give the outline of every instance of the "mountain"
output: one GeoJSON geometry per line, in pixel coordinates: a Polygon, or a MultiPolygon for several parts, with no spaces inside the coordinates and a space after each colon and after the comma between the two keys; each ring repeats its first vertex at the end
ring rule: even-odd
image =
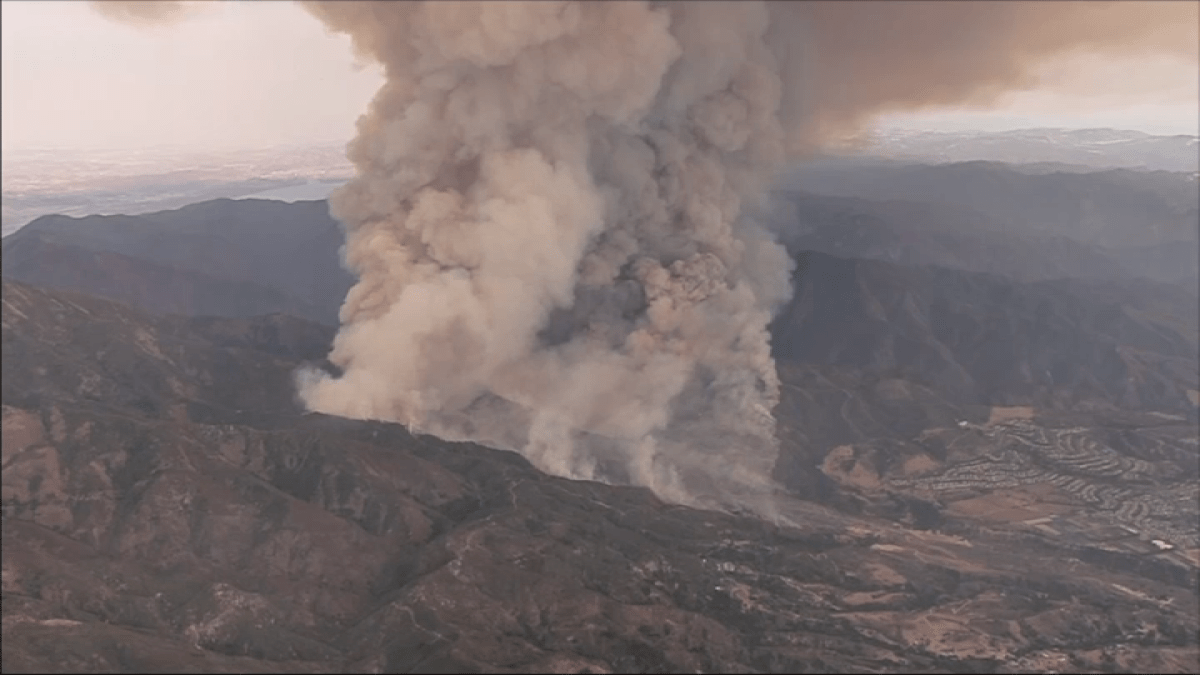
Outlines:
{"type": "Polygon", "coordinates": [[[1153,135],[1136,131],[1108,129],[1027,129],[996,132],[942,132],[893,129],[878,131],[861,143],[858,152],[887,158],[935,164],[984,160],[1021,164],[1047,163],[1085,166],[1095,168],[1136,168],[1153,171],[1200,172],[1200,146],[1196,135],[1153,135]]]}
{"type": "Polygon", "coordinates": [[[1019,232],[1063,236],[1109,248],[1137,245],[1152,241],[1196,241],[1200,223],[1196,215],[1200,195],[1195,178],[1181,173],[1116,170],[1086,173],[1055,173],[1032,175],[998,162],[969,162],[940,165],[875,164],[837,161],[796,165],[788,172],[786,183],[812,193],[877,200],[897,200],[944,204],[981,213],[1019,232]]]}
{"type": "Polygon", "coordinates": [[[1200,331],[1195,284],[1195,184],[1185,175],[1134,171],[1068,173],[1058,165],[964,164],[936,167],[858,160],[827,160],[802,167],[775,226],[795,259],[794,296],[771,325],[780,385],[776,511],[770,518],[710,512],[662,503],[644,489],[547,477],[515,453],[412,434],[402,426],[305,414],[294,397],[293,372],[304,363],[325,366],[339,306],[353,278],[340,267],[341,231],[323,203],[223,199],[137,216],[43,217],[3,240],[3,641],[3,671],[420,672],[1028,672],[1032,671],[1193,672],[1200,658],[1200,452],[1200,331]]]}
{"type": "MultiPolygon", "coordinates": [[[[851,368],[874,376],[905,368],[905,379],[936,396],[973,405],[1103,406],[1188,411],[1187,391],[1196,390],[1197,317],[1195,289],[1132,278],[1098,247],[1037,233],[1007,235],[1003,225],[966,208],[923,202],[879,201],[782,192],[794,208],[777,227],[798,259],[795,298],[780,311],[773,328],[777,359],[820,367],[851,368]]],[[[321,202],[284,203],[260,200],[219,200],[159,214],[84,218],[44,217],[3,241],[3,276],[49,287],[80,290],[136,305],[145,310],[191,316],[242,317],[278,312],[332,324],[352,277],[339,267],[340,231],[321,202]]]]}
{"type": "MultiPolygon", "coordinates": [[[[274,198],[275,193],[285,195],[303,189],[305,180],[293,178],[249,178],[241,179],[203,178],[186,171],[173,171],[158,175],[131,177],[103,187],[85,188],[32,186],[10,190],[7,177],[0,216],[0,231],[7,236],[44,214],[60,214],[81,217],[101,213],[139,214],[178,208],[197,202],[222,198],[235,198],[262,194],[264,198],[274,198]]],[[[309,199],[325,198],[327,193],[309,199]]]]}
{"type": "MultiPolygon", "coordinates": [[[[1176,420],[1176,458],[1189,467],[1198,457],[1193,447],[1200,396],[1200,321],[1194,292],[1146,281],[1097,281],[1061,280],[1019,284],[1001,276],[941,268],[839,258],[816,252],[798,253],[794,296],[771,324],[773,351],[783,385],[776,414],[782,446],[775,477],[791,490],[855,509],[830,473],[829,458],[864,443],[917,443],[939,428],[956,433],[961,424],[985,424],[1015,413],[1021,418],[1074,419],[1074,426],[1103,427],[1115,420],[1134,419],[1135,428],[1176,420]]],[[[1126,438],[1106,444],[1104,452],[1137,454],[1126,438]]],[[[925,517],[941,513],[945,505],[923,493],[925,517]]],[[[906,492],[904,486],[874,482],[886,495],[906,492]]],[[[980,458],[958,457],[966,465],[980,458]]]]}
{"type": "Polygon", "coordinates": [[[278,314],[248,320],[178,317],[153,318],[133,308],[85,295],[62,294],[6,281],[4,287],[5,315],[4,362],[10,366],[2,387],[5,404],[32,407],[70,401],[167,419],[189,419],[215,423],[238,421],[243,413],[261,420],[298,413],[290,371],[297,358],[320,360],[327,351],[334,331],[324,326],[278,314]]]}
{"type": "Polygon", "coordinates": [[[840,259],[815,252],[798,256],[794,298],[777,315],[772,328],[774,354],[778,360],[852,367],[878,373],[899,371],[948,397],[970,404],[1071,408],[1089,406],[1185,411],[1192,409],[1188,392],[1200,388],[1197,359],[1199,328],[1195,296],[1174,288],[1149,282],[1103,285],[1067,280],[1019,284],[1003,277],[932,267],[900,266],[878,261],[840,259]]]}
{"type": "MultiPolygon", "coordinates": [[[[999,163],[929,167],[826,160],[800,167],[784,182],[802,185],[804,190],[777,190],[775,230],[793,253],[811,250],[838,256],[993,273],[1022,282],[1066,278],[1119,280],[1140,276],[1193,289],[1199,281],[1195,185],[1173,174],[1106,173],[1030,175],[999,163]],[[1146,224],[1137,236],[1126,235],[1131,223],[1146,224]]],[[[328,215],[325,201],[220,200],[169,211],[132,216],[45,216],[3,240],[3,275],[50,288],[85,290],[156,312],[243,317],[278,311],[332,325],[353,278],[340,267],[341,229],[328,215]]]]}
{"type": "Polygon", "coordinates": [[[353,173],[353,167],[346,158],[344,141],[259,149],[192,151],[170,148],[139,150],[122,149],[106,150],[4,147],[3,203],[0,227],[6,237],[39,216],[52,213],[79,216],[103,213],[142,214],[220,198],[261,197],[284,200],[325,198],[331,186],[345,182],[353,173]],[[328,186],[313,197],[314,184],[328,186]]]}
{"type": "Polygon", "coordinates": [[[943,165],[910,165],[852,160],[828,160],[799,165],[789,171],[781,187],[792,187],[825,196],[882,202],[905,201],[959,210],[959,216],[948,215],[940,220],[959,223],[974,233],[976,228],[965,212],[987,215],[974,220],[990,223],[986,228],[1021,241],[1029,237],[1073,240],[1114,260],[1129,273],[1161,281],[1196,286],[1198,252],[1200,248],[1200,185],[1193,176],[1180,173],[1115,170],[1097,172],[1032,174],[997,162],[973,162],[943,165]]]}
{"type": "MultiPolygon", "coordinates": [[[[781,241],[791,252],[814,251],[845,258],[874,259],[906,265],[928,265],[1000,275],[1019,281],[1039,281],[1066,278],[1091,279],[1130,279],[1137,274],[1117,260],[1126,260],[1134,270],[1154,265],[1153,256],[1168,255],[1168,251],[1147,251],[1139,257],[1126,252],[1118,259],[1104,249],[1064,237],[1019,232],[979,212],[945,204],[899,200],[878,200],[823,195],[800,191],[777,191],[772,195],[776,210],[773,225],[781,241]]],[[[1168,249],[1179,257],[1178,246],[1168,249]]],[[[1182,258],[1174,262],[1176,268],[1184,264],[1182,258]]]]}
{"type": "Polygon", "coordinates": [[[334,325],[338,309],[354,279],[341,267],[339,249],[344,238],[340,227],[329,215],[325,201],[285,203],[280,201],[219,199],[174,210],[133,216],[43,216],[3,240],[3,276],[53,288],[86,290],[157,312],[242,317],[280,311],[334,325]]]}
{"type": "MultiPolygon", "coordinates": [[[[1154,416],[1058,416],[980,407],[956,423],[957,404],[857,371],[783,364],[784,387],[811,401],[845,389],[866,411],[924,409],[925,419],[899,430],[906,440],[862,440],[833,449],[818,464],[834,509],[798,492],[780,493],[778,522],[662,504],[645,490],[549,477],[514,453],[412,435],[401,426],[301,414],[286,383],[297,364],[319,360],[330,329],[298,319],[161,317],[88,295],[40,289],[6,280],[3,286],[3,617],[3,671],[408,672],[1019,672],[1057,670],[1188,672],[1200,657],[1196,543],[1171,529],[1191,512],[1176,497],[1196,450],[1177,422],[1154,416]],[[1137,537],[1104,534],[1119,523],[1145,523],[1169,550],[1137,537]],[[1051,461],[1032,470],[1007,444],[1033,443],[1051,461]],[[1097,490],[1124,481],[1140,487],[1123,516],[1120,494],[1097,490]],[[995,489],[1033,476],[1052,488],[995,489]]],[[[842,419],[869,436],[854,407],[845,401],[842,419]]],[[[809,422],[780,407],[781,423],[800,430],[809,422]]]]}

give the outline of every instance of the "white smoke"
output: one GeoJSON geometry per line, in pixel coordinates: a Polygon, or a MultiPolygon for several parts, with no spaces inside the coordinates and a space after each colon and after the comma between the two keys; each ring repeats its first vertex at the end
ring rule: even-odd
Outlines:
{"type": "Polygon", "coordinates": [[[384,63],[388,76],[349,151],[361,174],[331,199],[333,213],[347,228],[346,262],[360,278],[340,312],[343,326],[329,359],[344,371],[338,378],[307,370],[299,379],[302,398],[314,410],[349,417],[395,420],[427,433],[515,448],[547,472],[577,478],[610,480],[647,486],[672,501],[718,500],[768,490],[776,451],[772,410],[779,386],[770,352],[767,322],[789,292],[789,258],[751,216],[782,159],[783,133],[776,118],[783,90],[775,62],[764,42],[769,12],[761,3],[441,3],[317,4],[309,8],[330,26],[351,33],[359,49],[384,63]]]}

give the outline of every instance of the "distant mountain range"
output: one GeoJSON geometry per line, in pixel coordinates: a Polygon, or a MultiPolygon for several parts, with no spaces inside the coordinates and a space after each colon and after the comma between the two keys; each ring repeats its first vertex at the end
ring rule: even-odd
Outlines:
{"type": "Polygon", "coordinates": [[[1136,131],[1107,129],[1065,129],[1040,128],[993,132],[966,131],[960,132],[893,130],[878,131],[857,143],[853,153],[910,162],[943,163],[984,160],[1020,164],[1048,164],[1043,169],[1073,170],[1063,165],[1074,165],[1093,168],[1132,168],[1196,173],[1200,170],[1200,146],[1196,135],[1161,136],[1136,131]]]}
{"type": "MultiPolygon", "coordinates": [[[[262,198],[288,201],[326,199],[330,190],[354,174],[341,143],[236,152],[64,152],[57,150],[4,150],[2,232],[6,236],[40,215],[55,214],[78,216],[119,213],[145,213],[217,198],[262,198]]],[[[1001,132],[932,132],[887,130],[841,151],[840,155],[865,159],[934,163],[981,161],[1006,162],[1025,173],[1084,172],[1118,167],[1195,173],[1200,171],[1200,149],[1195,136],[1157,136],[1134,131],[1103,129],[1068,130],[1031,129],[1001,132]]]]}
{"type": "MultiPolygon", "coordinates": [[[[972,209],[924,202],[893,200],[879,200],[824,195],[801,191],[781,191],[774,194],[779,209],[777,232],[791,251],[816,251],[839,257],[879,260],[908,265],[929,265],[1002,275],[1024,282],[1064,278],[1100,279],[1136,274],[1108,250],[1065,237],[1031,233],[1017,234],[1000,222],[972,209]]],[[[1157,276],[1159,268],[1148,269],[1157,276]]]]}
{"type": "Polygon", "coordinates": [[[841,248],[830,253],[855,256],[883,254],[890,240],[892,252],[906,248],[920,261],[1029,278],[1126,274],[1195,287],[1200,239],[1200,183],[1185,173],[1145,172],[1120,169],[1094,172],[1030,174],[1015,166],[993,162],[968,162],[939,165],[915,165],[859,159],[828,159],[794,166],[780,182],[782,200],[799,205],[780,212],[778,229],[786,242],[801,236],[814,245],[825,247],[839,241],[841,248]],[[872,254],[849,243],[855,236],[879,250],[872,254]],[[1103,274],[1105,256],[1112,261],[1110,273],[1103,274]],[[822,200],[786,192],[822,195],[822,200]]]}
{"type": "Polygon", "coordinates": [[[219,200],[189,205],[181,209],[131,216],[44,216],[2,241],[3,276],[51,288],[76,289],[113,298],[155,312],[240,317],[280,312],[336,325],[338,309],[354,279],[341,267],[339,250],[344,238],[340,227],[329,215],[325,201],[287,203],[273,200],[219,200]]]}
{"type": "Polygon", "coordinates": [[[1152,282],[1089,282],[1066,280],[1020,283],[1004,277],[928,266],[904,266],[876,261],[849,260],[807,252],[798,254],[794,296],[773,324],[773,352],[778,360],[851,367],[864,372],[903,377],[962,404],[1063,408],[1111,405],[1125,409],[1189,411],[1188,391],[1197,389],[1200,326],[1194,294],[1152,282]]]}
{"type": "Polygon", "coordinates": [[[325,198],[333,187],[346,181],[354,172],[345,156],[344,143],[326,143],[306,146],[237,151],[66,151],[50,149],[4,149],[3,203],[0,220],[5,237],[38,216],[53,214],[80,216],[99,214],[136,214],[179,208],[192,203],[221,198],[243,198],[265,193],[263,197],[287,200],[325,198]]]}
{"type": "MultiPolygon", "coordinates": [[[[905,378],[951,400],[973,405],[1110,406],[1140,409],[1189,410],[1187,391],[1197,389],[1196,224],[1179,215],[1189,196],[1175,174],[1098,174],[1029,176],[997,164],[970,163],[940,167],[820,167],[806,171],[804,185],[889,197],[907,193],[932,201],[882,201],[791,192],[777,194],[788,205],[775,225],[797,260],[796,296],[776,319],[774,344],[779,360],[885,374],[902,368],[905,378]],[[1091,199],[1105,214],[1088,217],[1076,207],[1079,199],[1091,199]],[[1191,265],[1162,266],[1161,259],[1188,251],[1191,265]],[[1144,224],[1138,237],[1127,237],[1130,222],[1144,224]],[[981,215],[992,204],[1006,222],[981,215]],[[1146,252],[1159,247],[1158,260],[1146,252]]],[[[99,294],[157,313],[238,317],[280,312],[332,325],[353,278],[340,265],[341,230],[321,201],[287,203],[269,200],[219,200],[141,216],[43,217],[2,241],[3,276],[45,287],[99,294]]]]}
{"type": "MultiPolygon", "coordinates": [[[[780,313],[773,328],[776,357],[782,362],[853,370],[876,377],[897,377],[957,405],[1028,405],[1063,408],[1083,406],[1190,411],[1189,392],[1198,389],[1196,286],[1142,278],[1125,268],[1124,251],[1081,243],[1069,237],[1014,232],[968,209],[912,202],[875,202],[853,198],[785,193],[792,206],[793,227],[778,226],[797,260],[795,297],[780,313]]],[[[332,326],[353,279],[340,265],[341,232],[322,202],[287,203],[265,200],[219,200],[143,216],[44,217],[3,241],[3,276],[45,287],[98,294],[151,311],[193,316],[249,317],[270,313],[290,314],[332,326]]]]}

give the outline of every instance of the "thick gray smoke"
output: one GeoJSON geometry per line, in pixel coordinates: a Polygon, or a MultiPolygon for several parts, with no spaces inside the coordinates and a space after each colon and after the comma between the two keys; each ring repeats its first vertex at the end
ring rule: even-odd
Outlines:
{"type": "Polygon", "coordinates": [[[722,500],[766,491],[776,454],[772,410],[779,386],[770,352],[767,322],[789,292],[789,259],[752,216],[782,159],[783,134],[777,119],[782,90],[778,68],[763,39],[770,20],[766,6],[758,3],[478,3],[378,4],[320,3],[309,8],[330,26],[351,33],[359,49],[382,62],[388,76],[348,152],[362,173],[331,199],[333,214],[347,226],[346,262],[360,277],[340,312],[343,326],[329,358],[345,372],[336,378],[311,370],[300,377],[300,395],[313,410],[349,417],[397,420],[423,432],[517,449],[548,473],[645,485],[673,501],[722,500]]]}
{"type": "MultiPolygon", "coordinates": [[[[360,175],[332,198],[332,210],[347,228],[346,262],[360,278],[342,307],[342,327],[330,357],[343,374],[304,371],[297,382],[309,408],[342,416],[400,421],[417,430],[516,449],[551,473],[649,486],[668,500],[704,504],[752,503],[771,489],[770,473],[776,454],[771,412],[779,391],[766,328],[773,310],[789,296],[789,259],[759,223],[766,186],[789,152],[801,151],[888,110],[995,100],[1007,91],[1035,86],[1040,63],[1065,52],[1170,53],[1196,61],[1197,3],[971,2],[609,2],[328,2],[304,3],[327,27],[350,35],[361,57],[382,63],[387,81],[362,119],[348,153],[360,175]]],[[[108,15],[143,19],[172,14],[164,7],[153,11],[108,9],[108,15]]]]}

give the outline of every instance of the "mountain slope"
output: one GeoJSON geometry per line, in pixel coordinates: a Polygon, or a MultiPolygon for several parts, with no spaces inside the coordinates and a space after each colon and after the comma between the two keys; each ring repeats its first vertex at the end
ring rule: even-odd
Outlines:
{"type": "Polygon", "coordinates": [[[861,368],[875,373],[903,369],[909,376],[945,396],[971,403],[990,405],[1031,405],[1071,408],[1079,405],[1187,411],[1193,408],[1188,392],[1197,389],[1197,313],[1194,295],[1151,283],[1096,285],[1071,280],[1020,284],[996,276],[930,267],[905,267],[882,262],[839,259],[819,253],[802,253],[798,259],[794,297],[773,323],[773,350],[778,360],[861,368]]]}
{"type": "Polygon", "coordinates": [[[1196,253],[1200,237],[1200,195],[1194,175],[1180,173],[1115,170],[1086,173],[1029,174],[998,162],[971,162],[941,165],[910,165],[842,160],[809,163],[792,168],[783,185],[829,196],[879,201],[902,200],[949,206],[984,214],[1007,232],[1020,237],[1030,235],[1068,238],[1100,249],[1135,274],[1166,282],[1196,279],[1196,253]],[[1174,260],[1178,267],[1158,267],[1169,259],[1142,260],[1141,248],[1163,245],[1194,253],[1189,259],[1174,260]]]}
{"type": "MultiPolygon", "coordinates": [[[[787,242],[793,248],[816,243],[821,251],[848,249],[855,256],[897,258],[906,264],[838,259],[818,253],[802,254],[809,271],[798,275],[795,296],[776,319],[774,344],[777,358],[822,369],[819,378],[838,377],[837,369],[850,368],[874,377],[899,378],[938,399],[978,405],[1032,404],[1071,407],[1079,404],[1173,410],[1188,408],[1187,391],[1195,389],[1197,326],[1195,294],[1175,287],[1139,282],[1111,271],[1108,257],[1064,238],[1004,235],[1000,225],[972,211],[937,205],[792,194],[801,217],[813,229],[787,242]],[[979,268],[1004,275],[982,275],[923,264],[944,262],[960,268],[979,268]],[[1061,274],[1092,279],[1019,283],[1003,277],[1036,280],[1061,274]]],[[[246,317],[260,313],[279,312],[330,322],[351,279],[337,265],[337,228],[320,202],[296,204],[224,200],[146,217],[108,217],[78,220],[48,217],[4,241],[4,276],[32,281],[51,288],[73,288],[127,301],[147,309],[181,314],[246,317]],[[270,258],[282,241],[292,249],[285,261],[270,258]],[[239,257],[224,261],[219,258],[235,248],[239,257]],[[234,281],[247,274],[257,281],[234,281]]],[[[804,436],[820,446],[825,439],[807,432],[804,436]]],[[[809,417],[824,419],[827,411],[812,410],[809,417]]],[[[904,416],[887,415],[902,428],[904,416]]]]}
{"type": "Polygon", "coordinates": [[[97,298],[41,290],[6,281],[3,290],[3,616],[3,670],[269,672],[656,672],[1039,671],[1067,662],[1077,669],[1187,671],[1199,655],[1194,570],[1119,553],[1099,557],[1046,538],[979,529],[967,539],[908,527],[892,519],[851,516],[781,495],[779,527],[761,520],[664,505],[645,490],[558,479],[541,474],[516,454],[411,435],[399,426],[299,414],[283,382],[319,341],[319,327],[282,319],[238,320],[159,318],[97,298]]]}
{"type": "Polygon", "coordinates": [[[275,312],[284,312],[290,315],[329,319],[329,307],[318,307],[308,300],[253,281],[238,281],[183,267],[156,263],[126,255],[46,240],[36,237],[21,237],[12,242],[5,242],[4,276],[52,289],[80,290],[124,301],[150,311],[198,316],[227,316],[246,317],[275,312]]]}
{"type": "MultiPolygon", "coordinates": [[[[1023,233],[970,209],[941,204],[897,200],[885,201],[823,195],[798,191],[780,191],[773,195],[779,210],[773,224],[782,242],[793,252],[811,250],[839,257],[882,260],[905,265],[928,265],[1001,275],[1020,281],[1036,281],[1066,278],[1093,279],[1129,279],[1135,275],[1100,248],[1062,237],[1023,233]]],[[[1131,269],[1141,269],[1155,262],[1143,259],[1157,254],[1149,252],[1132,261],[1131,269]]]]}
{"type": "Polygon", "coordinates": [[[231,316],[244,316],[281,310],[329,324],[336,324],[336,312],[353,279],[340,265],[341,228],[329,217],[325,201],[286,203],[267,200],[220,200],[189,205],[180,209],[135,216],[41,217],[3,240],[3,273],[6,277],[54,287],[95,292],[154,311],[231,316]]]}

